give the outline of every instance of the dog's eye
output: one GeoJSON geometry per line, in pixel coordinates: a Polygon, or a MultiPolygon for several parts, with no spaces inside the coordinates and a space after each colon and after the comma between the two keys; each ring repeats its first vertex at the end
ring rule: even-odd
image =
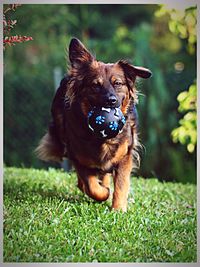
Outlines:
{"type": "Polygon", "coordinates": [[[114,83],[115,86],[121,86],[122,85],[122,81],[116,80],[114,83]]]}

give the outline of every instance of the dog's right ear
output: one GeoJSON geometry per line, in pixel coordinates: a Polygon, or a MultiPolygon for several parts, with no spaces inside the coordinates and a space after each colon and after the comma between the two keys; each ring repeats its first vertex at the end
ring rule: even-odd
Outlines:
{"type": "Polygon", "coordinates": [[[119,61],[118,62],[118,63],[122,68],[127,76],[132,80],[136,80],[135,79],[136,76],[146,79],[151,77],[152,76],[152,72],[148,69],[143,67],[134,66],[130,64],[130,63],[125,60],[121,60],[119,61]]]}
{"type": "Polygon", "coordinates": [[[91,54],[85,47],[81,42],[80,40],[76,38],[72,38],[69,47],[69,57],[72,67],[80,67],[82,64],[91,62],[95,59],[94,58],[91,54]]]}

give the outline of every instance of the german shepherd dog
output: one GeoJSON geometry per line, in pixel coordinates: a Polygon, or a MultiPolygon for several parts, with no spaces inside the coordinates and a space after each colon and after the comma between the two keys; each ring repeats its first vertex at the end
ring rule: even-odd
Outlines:
{"type": "Polygon", "coordinates": [[[39,158],[46,161],[54,161],[61,162],[64,157],[68,157],[71,161],[77,173],[78,181],[78,188],[98,202],[107,200],[110,194],[110,175],[113,175],[114,185],[114,190],[112,202],[112,208],[116,210],[127,211],[127,201],[130,183],[130,176],[132,168],[138,164],[139,160],[139,156],[137,149],[139,144],[137,134],[137,119],[135,107],[137,100],[137,92],[135,86],[135,81],[137,76],[145,79],[151,77],[151,71],[145,68],[131,65],[127,61],[121,60],[115,63],[107,64],[96,60],[95,58],[78,39],[72,37],[69,47],[69,52],[70,68],[67,74],[61,82],[53,100],[51,111],[52,115],[52,119],[47,133],[41,140],[36,152],[39,158]],[[122,132],[115,137],[110,139],[100,139],[94,136],[87,123],[88,112],[95,106],[108,107],[119,107],[126,119],[126,122],[122,132]]]}

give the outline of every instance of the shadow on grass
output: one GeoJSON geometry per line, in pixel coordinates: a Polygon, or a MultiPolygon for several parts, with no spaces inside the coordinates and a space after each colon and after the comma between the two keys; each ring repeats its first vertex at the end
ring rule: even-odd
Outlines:
{"type": "MultiPolygon", "coordinates": [[[[35,199],[34,196],[37,195],[41,197],[43,198],[41,199],[55,199],[60,201],[64,201],[63,200],[72,204],[91,204],[102,205],[102,203],[94,200],[90,198],[85,194],[79,190],[75,183],[71,188],[58,188],[54,186],[47,188],[45,183],[41,183],[32,185],[32,186],[27,182],[12,179],[10,180],[5,180],[4,183],[3,188],[4,196],[6,195],[11,199],[15,201],[22,201],[27,200],[32,202],[33,201],[34,203],[35,199]]],[[[108,207],[110,208],[110,205],[106,200],[103,204],[108,207]]]]}
{"type": "MultiPolygon", "coordinates": [[[[3,189],[4,195],[8,195],[14,200],[26,199],[30,198],[30,195],[35,195],[35,194],[39,195],[43,198],[55,198],[61,200],[66,200],[67,202],[74,203],[80,202],[81,203],[85,202],[86,203],[91,203],[92,200],[90,199],[80,191],[80,193],[73,192],[73,193],[63,190],[65,189],[59,190],[56,187],[47,189],[42,187],[45,186],[41,183],[35,188],[30,187],[27,183],[19,183],[9,181],[9,183],[5,182],[4,185],[3,189]]],[[[77,190],[78,192],[78,187],[77,190]]]]}

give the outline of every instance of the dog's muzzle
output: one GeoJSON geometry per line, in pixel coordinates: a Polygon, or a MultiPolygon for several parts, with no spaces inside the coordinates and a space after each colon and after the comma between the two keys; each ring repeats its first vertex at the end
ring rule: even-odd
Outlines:
{"type": "Polygon", "coordinates": [[[102,106],[110,108],[116,108],[120,106],[119,100],[117,98],[114,94],[106,94],[106,95],[102,97],[102,106]]]}

